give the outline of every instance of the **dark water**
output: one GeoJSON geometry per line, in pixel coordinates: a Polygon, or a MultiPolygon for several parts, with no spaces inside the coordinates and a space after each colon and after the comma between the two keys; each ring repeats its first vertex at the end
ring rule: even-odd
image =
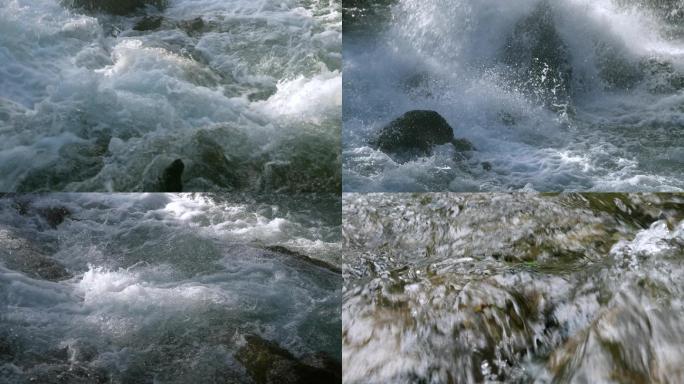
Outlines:
{"type": "Polygon", "coordinates": [[[435,191],[678,191],[683,189],[684,112],[682,108],[684,84],[684,7],[680,1],[585,0],[447,1],[398,0],[394,1],[345,1],[344,80],[343,189],[350,192],[435,191]],[[468,139],[477,150],[464,156],[449,145],[436,146],[432,154],[402,163],[371,146],[382,127],[408,110],[423,109],[438,111],[451,125],[456,137],[468,139]]]}
{"type": "Polygon", "coordinates": [[[675,383],[684,380],[680,362],[684,357],[682,293],[684,286],[684,196],[663,194],[580,194],[558,195],[515,194],[346,194],[343,199],[344,288],[343,293],[343,373],[345,383],[419,382],[424,383],[526,382],[629,383],[675,383]]]}

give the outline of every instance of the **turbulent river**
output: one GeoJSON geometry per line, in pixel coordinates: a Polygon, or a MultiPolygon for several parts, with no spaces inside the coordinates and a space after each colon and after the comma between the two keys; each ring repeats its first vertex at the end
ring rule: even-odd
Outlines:
{"type": "Polygon", "coordinates": [[[258,199],[227,195],[185,194],[55,194],[6,196],[0,199],[0,383],[266,383],[275,375],[283,383],[303,382],[312,375],[328,382],[339,381],[341,350],[340,200],[338,195],[295,196],[258,199]]]}
{"type": "Polygon", "coordinates": [[[543,191],[676,191],[684,189],[684,3],[676,0],[454,0],[350,0],[344,6],[343,187],[345,191],[543,191]],[[435,110],[452,125],[456,137],[468,139],[476,149],[463,157],[449,145],[438,146],[432,154],[402,163],[369,145],[382,126],[411,109],[435,110]]]}
{"type": "Polygon", "coordinates": [[[684,381],[681,363],[684,358],[684,224],[684,196],[663,194],[569,194],[565,195],[509,194],[347,194],[343,200],[343,374],[346,383],[468,383],[483,382],[674,383],[684,381]]]}
{"type": "Polygon", "coordinates": [[[336,191],[340,189],[341,63],[341,6],[338,0],[254,0],[0,0],[0,191],[178,191],[166,189],[159,182],[168,166],[181,159],[183,191],[336,191]]]}

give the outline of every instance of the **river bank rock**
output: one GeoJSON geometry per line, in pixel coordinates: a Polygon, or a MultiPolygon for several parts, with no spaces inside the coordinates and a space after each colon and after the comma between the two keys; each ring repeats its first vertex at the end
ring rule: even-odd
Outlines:
{"type": "Polygon", "coordinates": [[[454,139],[453,129],[439,113],[429,110],[412,110],[405,113],[382,128],[376,140],[371,143],[374,147],[386,153],[397,155],[402,159],[409,159],[419,156],[427,156],[431,154],[435,146],[451,143],[457,151],[470,151],[475,149],[471,143],[464,139],[454,139]]]}

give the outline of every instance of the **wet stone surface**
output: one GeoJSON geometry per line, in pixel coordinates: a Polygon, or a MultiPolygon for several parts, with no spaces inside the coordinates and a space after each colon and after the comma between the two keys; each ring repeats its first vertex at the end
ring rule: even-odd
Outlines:
{"type": "Polygon", "coordinates": [[[343,272],[345,283],[343,305],[343,362],[345,383],[416,382],[630,382],[668,382],[684,379],[674,361],[684,357],[681,335],[683,309],[680,298],[684,287],[684,196],[673,194],[540,195],[530,194],[436,194],[356,195],[345,195],[343,203],[345,250],[343,272]]]}

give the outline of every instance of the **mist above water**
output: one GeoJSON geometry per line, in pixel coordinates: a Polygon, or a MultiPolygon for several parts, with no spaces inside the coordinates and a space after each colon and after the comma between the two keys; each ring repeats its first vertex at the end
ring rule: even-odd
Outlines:
{"type": "Polygon", "coordinates": [[[661,191],[682,189],[683,131],[682,91],[684,87],[684,31],[682,27],[683,4],[677,2],[560,0],[556,1],[524,0],[511,2],[487,1],[397,1],[350,2],[345,12],[344,73],[343,187],[345,191],[509,191],[522,190],[551,191],[661,191]],[[456,137],[471,140],[476,150],[464,158],[449,145],[437,146],[432,154],[401,164],[369,145],[383,126],[407,111],[417,109],[435,110],[447,119],[456,137]]]}

